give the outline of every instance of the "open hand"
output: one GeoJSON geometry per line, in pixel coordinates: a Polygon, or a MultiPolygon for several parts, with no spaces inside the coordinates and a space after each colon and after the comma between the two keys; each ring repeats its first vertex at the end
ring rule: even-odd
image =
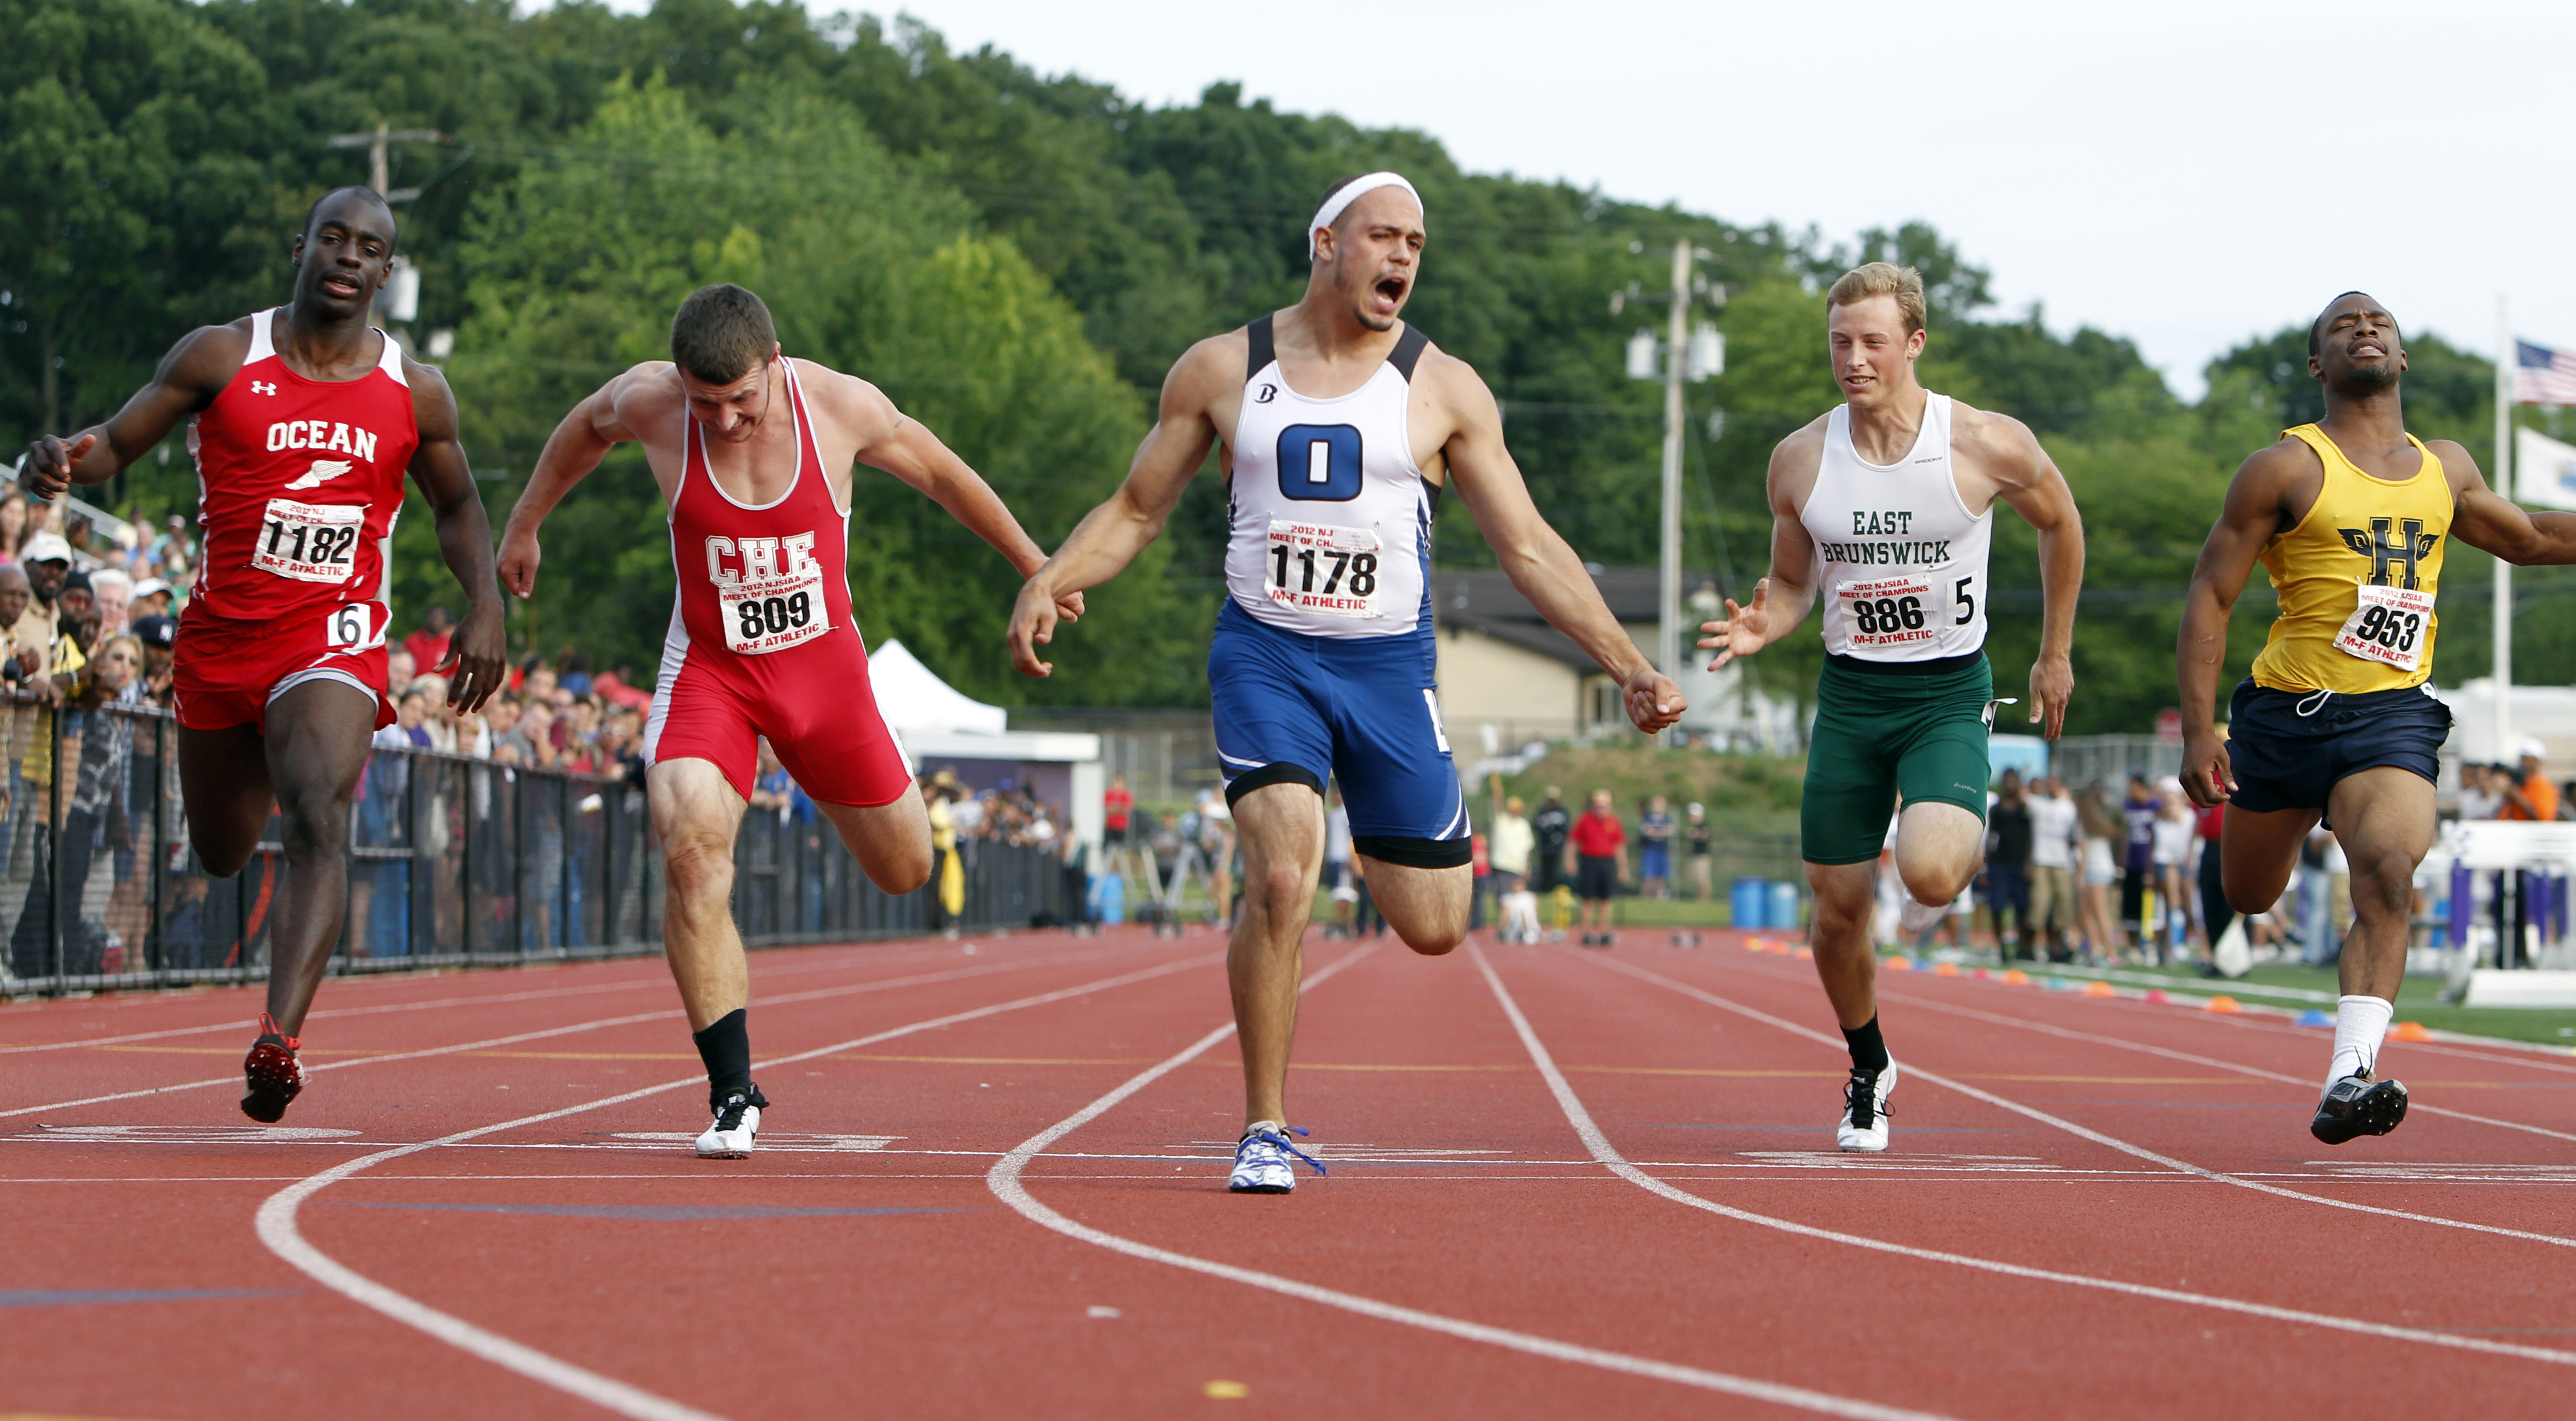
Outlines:
{"type": "Polygon", "coordinates": [[[1769,643],[1770,615],[1768,606],[1769,578],[1757,581],[1751,606],[1742,606],[1730,598],[1725,601],[1726,617],[1703,624],[1701,629],[1706,635],[1696,643],[1702,650],[1713,650],[1716,654],[1707,669],[1713,671],[1723,668],[1732,659],[1753,654],[1769,643]]]}

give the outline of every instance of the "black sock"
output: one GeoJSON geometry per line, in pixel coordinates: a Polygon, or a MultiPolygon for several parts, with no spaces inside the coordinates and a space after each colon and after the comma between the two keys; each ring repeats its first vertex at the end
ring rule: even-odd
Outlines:
{"type": "Polygon", "coordinates": [[[1843,1030],[1855,1068],[1868,1070],[1884,1070],[1891,1061],[1881,1035],[1878,1018],[1875,1014],[1863,1027],[1843,1030]]]}
{"type": "Polygon", "coordinates": [[[737,1093],[749,1094],[752,1090],[751,1055],[748,1039],[746,1009],[736,1009],[692,1036],[709,1076],[711,1104],[718,1106],[730,1095],[737,1093]]]}

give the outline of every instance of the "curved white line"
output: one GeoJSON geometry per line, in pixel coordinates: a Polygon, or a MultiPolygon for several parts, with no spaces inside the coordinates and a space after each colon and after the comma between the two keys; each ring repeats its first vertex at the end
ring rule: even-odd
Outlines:
{"type": "MultiPolygon", "coordinates": [[[[2264,1194],[2349,1211],[2575,1249],[2576,1238],[2506,1228],[2322,1196],[2214,1170],[2135,1145],[2043,1111],[2007,1099],[1921,1067],[1906,1066],[1911,1075],[2086,1140],[2184,1174],[2264,1194]]],[[[1624,973],[1837,1050],[1848,1049],[1844,1043],[1797,1024],[1629,964],[1587,959],[1624,973]]]]}
{"type": "MultiPolygon", "coordinates": [[[[1469,950],[1566,1117],[1594,1158],[1616,1174],[1663,1198],[1727,1218],[1792,1234],[1919,1260],[1951,1264],[2000,1275],[2087,1288],[2340,1331],[2574,1366],[2576,1354],[2261,1304],[2248,1301],[2042,1269],[1855,1235],[1733,1208],[1677,1188],[1627,1162],[1606,1138],[1479,949],[1469,950]]],[[[1709,1001],[1808,1036],[1821,1035],[1710,997],[1709,1001]]],[[[1908,1072],[1952,1086],[1912,1066],[1908,1072]]],[[[1697,991],[1668,983],[1695,996],[1697,991]]]]}
{"type": "MultiPolygon", "coordinates": [[[[1881,991],[1884,996],[1907,1004],[2082,1042],[2130,1050],[2190,1064],[2226,1070],[2313,1090],[2318,1088],[2314,1077],[2299,1077],[2193,1053],[2006,1016],[1913,995],[1881,991]]],[[[2410,1100],[2409,1113],[2431,1114],[2576,1143],[2576,1135],[2522,1122],[2487,1117],[2410,1100]]],[[[2463,1052],[2453,1052],[2482,1062],[2512,1066],[2546,1066],[2497,1056],[2463,1052]]],[[[2410,1051],[2422,1049],[2422,1043],[2408,1043],[2410,1051]]]]}
{"type": "MultiPolygon", "coordinates": [[[[1211,1276],[1373,1318],[1537,1356],[1759,1400],[1856,1421],[1939,1421],[1937,1414],[1879,1405],[1841,1396],[1604,1350],[1446,1316],[1156,1247],[1083,1225],[1033,1199],[1021,1179],[1028,1162],[1042,1151],[1234,1034],[1232,1023],[1216,1029],[1013,1149],[988,1170],[987,1184],[996,1197],[1033,1222],[1078,1241],[1132,1257],[1211,1276]]],[[[1300,984],[1302,994],[1375,949],[1374,943],[1333,963],[1300,984]]]]}
{"type": "MultiPolygon", "coordinates": [[[[753,999],[752,1005],[768,1007],[1078,962],[1116,953],[1121,949],[1097,949],[1083,953],[1014,962],[988,964],[837,987],[813,989],[753,999]]],[[[308,1074],[482,1050],[589,1031],[658,1020],[680,1014],[674,1007],[644,1013],[601,1019],[484,1040],[307,1065],[308,1074]]],[[[239,1083],[243,1077],[236,1074],[0,1111],[0,1119],[57,1111],[81,1106],[239,1083]]]]}
{"type": "MultiPolygon", "coordinates": [[[[704,1076],[693,1075],[568,1107],[377,1151],[298,1181],[264,1200],[255,1218],[258,1237],[278,1257],[332,1291],[479,1358],[638,1421],[717,1421],[709,1414],[572,1364],[426,1305],[356,1272],[319,1250],[301,1235],[297,1215],[304,1202],[322,1189],[382,1162],[704,1083],[704,1076]]],[[[921,1021],[823,1047],[771,1059],[763,1064],[774,1067],[798,1063],[917,1033],[1073,998],[1210,964],[1218,958],[1198,956],[1089,983],[921,1021]]]]}

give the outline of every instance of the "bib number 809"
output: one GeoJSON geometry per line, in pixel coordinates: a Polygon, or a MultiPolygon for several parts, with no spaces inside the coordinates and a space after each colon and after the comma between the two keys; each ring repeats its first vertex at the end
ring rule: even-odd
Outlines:
{"type": "Polygon", "coordinates": [[[739,636],[746,641],[805,627],[811,623],[813,615],[812,599],[809,591],[799,590],[783,596],[746,598],[735,604],[739,636]]]}

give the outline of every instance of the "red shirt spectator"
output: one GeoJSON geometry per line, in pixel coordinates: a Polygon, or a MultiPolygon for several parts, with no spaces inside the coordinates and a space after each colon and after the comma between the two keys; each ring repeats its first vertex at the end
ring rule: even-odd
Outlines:
{"type": "Polygon", "coordinates": [[[1129,826],[1134,797],[1121,776],[1113,779],[1113,784],[1103,793],[1104,826],[1111,834],[1123,837],[1129,826]]]}
{"type": "Polygon", "coordinates": [[[1624,847],[1625,835],[1621,822],[1615,814],[1589,809],[1573,825],[1571,840],[1578,854],[1585,857],[1601,858],[1615,855],[1624,847]]]}
{"type": "Polygon", "coordinates": [[[449,615],[443,607],[433,605],[425,614],[422,626],[404,639],[403,646],[413,655],[418,673],[429,673],[445,663],[453,633],[449,615]]]}
{"type": "Polygon", "coordinates": [[[2214,845],[2220,842],[2226,806],[2222,804],[2198,809],[2196,831],[2201,838],[2214,845]]]}

